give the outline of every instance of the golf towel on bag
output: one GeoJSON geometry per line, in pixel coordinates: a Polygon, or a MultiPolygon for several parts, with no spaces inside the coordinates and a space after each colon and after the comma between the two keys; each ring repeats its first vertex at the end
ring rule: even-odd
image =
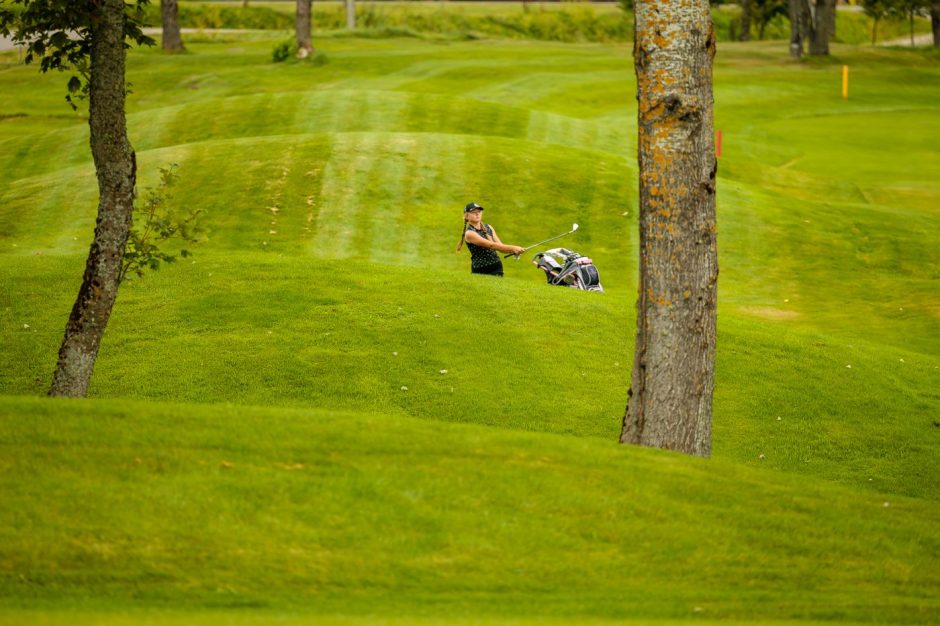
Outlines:
{"type": "MultiPolygon", "coordinates": [[[[494,274],[503,275],[503,270],[502,263],[497,252],[494,250],[475,245],[467,241],[466,245],[471,254],[471,272],[482,274],[494,274]]],[[[485,239],[493,241],[493,231],[489,224],[483,224],[480,230],[468,224],[468,230],[472,230],[485,239]]]]}

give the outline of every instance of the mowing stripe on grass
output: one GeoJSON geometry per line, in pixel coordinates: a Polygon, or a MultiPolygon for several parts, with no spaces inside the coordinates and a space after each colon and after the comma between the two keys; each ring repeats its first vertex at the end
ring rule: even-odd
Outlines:
{"type": "Polygon", "coordinates": [[[0,478],[7,505],[0,512],[0,606],[70,607],[105,598],[110,607],[201,608],[241,606],[334,613],[448,616],[455,614],[616,617],[759,619],[763,617],[857,620],[875,615],[884,622],[929,623],[938,613],[935,521],[938,503],[892,496],[889,506],[876,494],[717,460],[708,461],[601,441],[409,419],[385,413],[363,414],[250,407],[0,398],[0,447],[9,461],[0,478]]]}
{"type": "Polygon", "coordinates": [[[318,225],[313,244],[317,254],[332,258],[342,259],[354,255],[358,250],[353,247],[359,212],[372,209],[358,202],[358,193],[368,176],[369,168],[375,166],[378,142],[378,136],[374,134],[358,134],[353,138],[345,137],[341,140],[334,140],[331,158],[324,170],[322,188],[322,199],[316,220],[318,225]]]}

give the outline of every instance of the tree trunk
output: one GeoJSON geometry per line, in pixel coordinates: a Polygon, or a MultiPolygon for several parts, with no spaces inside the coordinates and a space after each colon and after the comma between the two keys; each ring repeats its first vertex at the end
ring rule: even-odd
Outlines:
{"type": "Polygon", "coordinates": [[[931,19],[933,39],[933,43],[934,47],[940,47],[940,0],[933,0],[931,4],[931,19]]]}
{"type": "Polygon", "coordinates": [[[808,47],[808,43],[810,39],[810,35],[813,31],[812,22],[815,14],[814,4],[812,0],[801,0],[802,3],[800,17],[800,36],[805,48],[808,47]]]}
{"type": "Polygon", "coordinates": [[[829,41],[834,41],[837,35],[837,12],[838,0],[832,0],[832,6],[830,15],[829,36],[829,41]]]}
{"type": "Polygon", "coordinates": [[[345,4],[346,6],[346,25],[349,30],[355,29],[356,23],[355,0],[346,0],[345,4]]]}
{"type": "Polygon", "coordinates": [[[872,42],[872,46],[876,45],[877,37],[877,30],[879,18],[875,17],[873,19],[872,42]]]}
{"type": "Polygon", "coordinates": [[[296,39],[298,49],[297,56],[300,58],[306,58],[313,52],[313,48],[311,40],[311,10],[312,0],[297,0],[296,5],[296,17],[295,21],[296,39]]]}
{"type": "Polygon", "coordinates": [[[181,38],[178,14],[178,4],[177,0],[161,0],[162,28],[162,46],[163,50],[173,52],[184,51],[184,46],[181,38]]]}
{"type": "Polygon", "coordinates": [[[715,189],[717,164],[713,133],[712,63],[715,52],[715,36],[707,0],[675,0],[665,3],[642,0],[636,3],[636,28],[634,59],[637,78],[640,211],[640,271],[636,342],[632,378],[620,441],[669,449],[706,457],[710,455],[716,330],[717,268],[715,189]]]}
{"type": "Polygon", "coordinates": [[[915,12],[913,5],[909,10],[909,23],[910,41],[911,47],[914,47],[915,45],[914,24],[915,12]]]}
{"type": "Polygon", "coordinates": [[[788,5],[789,9],[790,29],[790,54],[791,58],[798,59],[802,58],[803,48],[802,38],[803,6],[803,0],[789,0],[788,5]]]}
{"type": "Polygon", "coordinates": [[[738,39],[743,42],[750,40],[750,34],[751,14],[752,4],[754,0],[741,0],[741,31],[738,39]]]}
{"type": "Polygon", "coordinates": [[[89,109],[90,142],[99,188],[99,207],[94,237],[88,256],[82,284],[68,321],[49,395],[79,397],[86,395],[103,335],[117,296],[125,247],[131,225],[136,169],[135,156],[127,138],[124,104],[125,100],[124,0],[102,0],[91,22],[89,109]]]}
{"type": "Polygon", "coordinates": [[[829,55],[829,42],[831,34],[832,14],[834,10],[834,0],[807,0],[810,8],[809,35],[809,55],[829,55]]]}

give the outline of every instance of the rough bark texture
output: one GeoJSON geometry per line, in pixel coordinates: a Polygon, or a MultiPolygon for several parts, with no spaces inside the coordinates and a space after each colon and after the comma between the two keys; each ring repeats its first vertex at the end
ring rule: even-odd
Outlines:
{"type": "Polygon", "coordinates": [[[631,384],[620,441],[681,451],[700,456],[710,456],[716,328],[717,268],[715,189],[717,162],[714,150],[713,119],[712,63],[715,52],[715,36],[707,0],[642,0],[636,4],[635,66],[637,78],[640,211],[640,271],[636,345],[631,384]]]}
{"type": "Polygon", "coordinates": [[[296,17],[295,21],[296,41],[298,49],[297,56],[301,58],[305,58],[313,52],[313,48],[311,38],[311,10],[312,0],[297,0],[296,7],[296,17]]]}
{"type": "Polygon", "coordinates": [[[753,0],[741,0],[741,31],[738,39],[743,42],[750,40],[751,11],[753,0]]]}
{"type": "Polygon", "coordinates": [[[355,0],[346,0],[346,22],[347,28],[351,30],[356,28],[355,0]]]}
{"type": "Polygon", "coordinates": [[[806,9],[809,17],[808,24],[809,55],[829,55],[829,43],[832,33],[834,6],[834,0],[806,0],[806,9]]]}
{"type": "Polygon", "coordinates": [[[803,53],[802,30],[801,26],[803,21],[802,12],[803,14],[803,4],[804,0],[789,0],[788,4],[790,24],[790,57],[796,59],[800,59],[803,53]]]}
{"type": "Polygon", "coordinates": [[[837,0],[831,0],[831,9],[829,15],[829,33],[828,33],[830,41],[835,39],[837,35],[837,0]]]}
{"type": "Polygon", "coordinates": [[[940,47],[940,0],[934,0],[931,4],[931,18],[933,38],[933,45],[936,47],[940,47]]]}
{"type": "Polygon", "coordinates": [[[89,253],[81,287],[68,321],[49,395],[78,397],[86,394],[102,338],[118,293],[119,277],[131,222],[136,169],[134,154],[127,138],[125,118],[125,57],[123,27],[123,0],[101,0],[91,25],[90,76],[90,141],[99,187],[99,207],[94,237],[89,253]]]}
{"type": "Polygon", "coordinates": [[[178,14],[178,4],[177,0],[161,0],[162,28],[162,46],[163,50],[173,52],[184,51],[184,46],[181,38],[178,14]]]}

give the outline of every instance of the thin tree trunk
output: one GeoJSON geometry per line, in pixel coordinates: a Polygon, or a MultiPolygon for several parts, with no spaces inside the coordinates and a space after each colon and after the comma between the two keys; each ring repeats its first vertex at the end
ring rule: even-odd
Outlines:
{"type": "Polygon", "coordinates": [[[637,77],[640,210],[640,270],[636,344],[631,383],[620,441],[675,450],[706,457],[710,455],[716,331],[717,267],[715,192],[717,163],[713,135],[712,63],[715,52],[715,35],[707,0],[675,0],[665,3],[643,0],[636,3],[635,69],[637,77]]]}
{"type": "Polygon", "coordinates": [[[86,395],[101,342],[117,296],[125,247],[131,225],[136,170],[135,155],[127,139],[125,113],[124,0],[101,0],[96,19],[91,20],[89,111],[90,143],[96,170],[99,190],[98,214],[94,236],[87,260],[82,284],[68,321],[49,395],[79,397],[86,395]]]}
{"type": "Polygon", "coordinates": [[[754,0],[741,0],[741,32],[738,39],[743,42],[750,40],[751,8],[754,0]]]}
{"type": "Polygon", "coordinates": [[[790,58],[801,59],[803,50],[802,35],[802,26],[803,0],[789,0],[788,6],[789,8],[790,30],[790,58]]]}
{"type": "Polygon", "coordinates": [[[909,11],[909,23],[910,41],[911,47],[915,47],[914,23],[915,11],[912,6],[909,11]]]}
{"type": "Polygon", "coordinates": [[[837,33],[837,14],[838,0],[832,0],[832,6],[830,16],[829,33],[828,31],[829,40],[832,41],[836,39],[837,33]]]}
{"type": "Polygon", "coordinates": [[[829,42],[831,34],[832,14],[834,11],[834,0],[810,0],[810,5],[815,8],[811,13],[810,28],[809,55],[829,55],[829,42]]]}
{"type": "Polygon", "coordinates": [[[873,20],[872,41],[872,46],[876,45],[877,35],[877,29],[879,20],[876,16],[873,20]]]}
{"type": "Polygon", "coordinates": [[[295,21],[296,41],[298,49],[297,56],[300,58],[305,58],[313,52],[313,48],[311,40],[311,10],[312,0],[297,0],[296,5],[296,17],[295,21]]]}
{"type": "Polygon", "coordinates": [[[355,0],[345,0],[346,12],[346,23],[347,29],[351,30],[355,29],[356,25],[356,19],[355,0]]]}
{"type": "Polygon", "coordinates": [[[162,47],[164,51],[177,52],[184,50],[180,32],[180,26],[178,16],[178,4],[177,0],[161,0],[162,28],[162,47]]]}
{"type": "Polygon", "coordinates": [[[940,0],[933,0],[931,4],[931,19],[933,39],[933,43],[934,47],[940,47],[940,0]]]}
{"type": "Polygon", "coordinates": [[[813,22],[815,19],[815,7],[814,0],[801,0],[801,7],[800,36],[805,48],[809,48],[809,43],[813,29],[813,22]]]}

